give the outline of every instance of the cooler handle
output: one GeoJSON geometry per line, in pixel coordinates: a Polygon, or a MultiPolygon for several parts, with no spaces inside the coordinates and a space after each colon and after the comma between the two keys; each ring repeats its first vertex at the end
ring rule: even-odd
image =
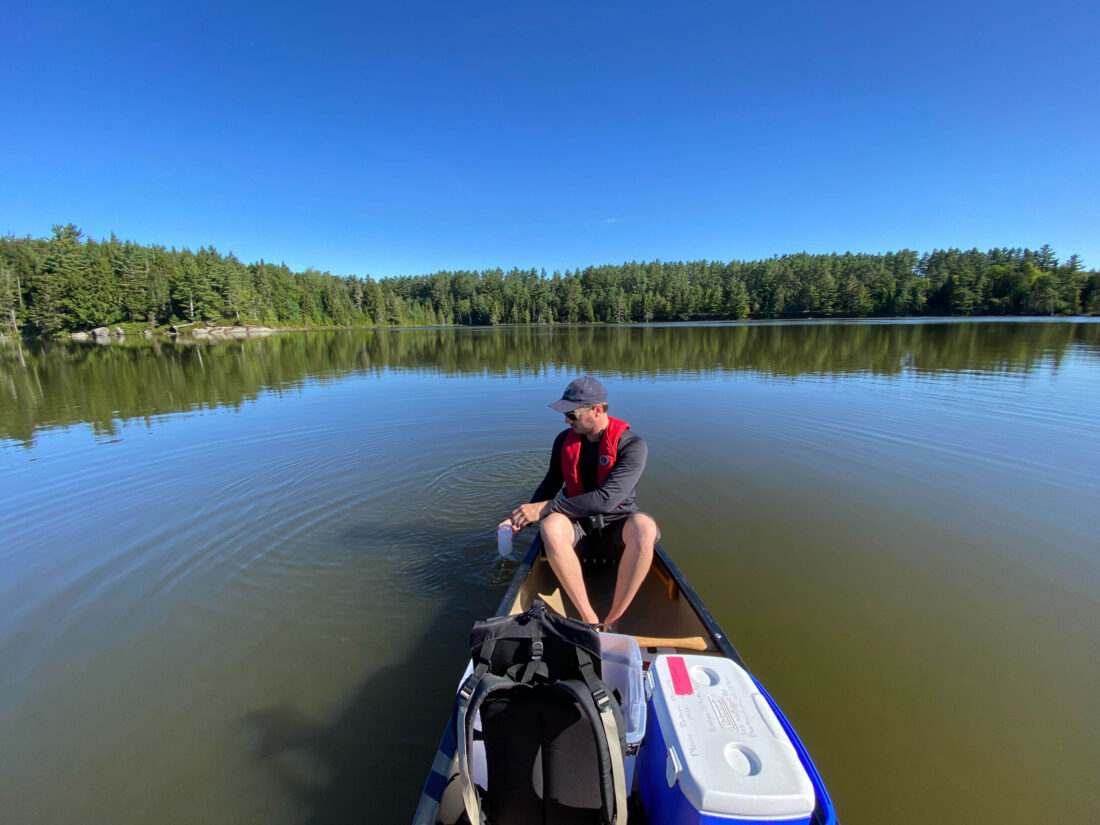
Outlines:
{"type": "Polygon", "coordinates": [[[677,779],[683,768],[679,758],[674,748],[668,748],[668,757],[666,763],[666,780],[669,787],[673,787],[676,783],[677,779]]]}

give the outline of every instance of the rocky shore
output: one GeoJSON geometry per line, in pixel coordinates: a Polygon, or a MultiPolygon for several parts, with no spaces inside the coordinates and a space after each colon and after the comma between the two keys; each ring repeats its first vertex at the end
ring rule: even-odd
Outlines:
{"type": "MultiPolygon", "coordinates": [[[[177,324],[168,328],[167,335],[172,338],[182,335],[188,335],[194,338],[215,339],[242,338],[270,335],[278,330],[263,326],[243,324],[237,325],[218,325],[210,323],[198,324],[177,324]]],[[[112,340],[122,340],[127,333],[120,327],[116,327],[112,330],[107,327],[99,327],[88,331],[77,331],[70,333],[70,338],[75,341],[94,341],[98,343],[108,343],[112,340]]],[[[146,328],[141,333],[144,338],[152,338],[156,333],[151,329],[146,328]]]]}

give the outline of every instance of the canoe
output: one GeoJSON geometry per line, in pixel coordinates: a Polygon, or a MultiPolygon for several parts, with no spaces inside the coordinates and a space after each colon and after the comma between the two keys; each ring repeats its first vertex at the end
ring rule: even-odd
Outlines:
{"type": "MultiPolygon", "coordinates": [[[[763,697],[788,738],[810,782],[814,799],[811,825],[836,825],[835,809],[812,759],[785,715],[748,668],[721,627],[659,543],[655,548],[653,563],[632,604],[615,630],[619,637],[632,636],[638,641],[645,670],[659,657],[714,657],[730,660],[744,671],[756,691],[763,697]]],[[[550,610],[575,619],[580,616],[562,590],[544,554],[540,540],[537,536],[517,569],[495,615],[499,617],[527,612],[538,599],[544,601],[550,610]]],[[[440,770],[454,752],[454,736],[446,729],[414,818],[415,825],[453,825],[439,816],[439,811],[454,809],[443,796],[452,792],[454,775],[445,776],[440,770]]],[[[585,567],[585,577],[592,606],[599,615],[605,615],[610,606],[615,582],[615,566],[597,564],[585,567]]],[[[631,798],[630,821],[663,825],[643,813],[637,793],[631,798]]],[[[643,778],[640,772],[634,772],[634,792],[643,778]]],[[[656,723],[650,718],[650,729],[656,723]]]]}

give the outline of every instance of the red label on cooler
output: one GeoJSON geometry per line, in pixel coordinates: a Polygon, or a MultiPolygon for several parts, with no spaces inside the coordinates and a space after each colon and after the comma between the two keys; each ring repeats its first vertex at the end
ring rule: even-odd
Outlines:
{"type": "Polygon", "coordinates": [[[687,671],[685,663],[682,657],[669,657],[667,660],[674,690],[676,695],[693,695],[693,688],[690,677],[687,671]]]}

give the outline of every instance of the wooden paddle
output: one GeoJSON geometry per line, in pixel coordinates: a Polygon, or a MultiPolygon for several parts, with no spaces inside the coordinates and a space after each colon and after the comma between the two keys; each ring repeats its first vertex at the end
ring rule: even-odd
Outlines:
{"type": "Polygon", "coordinates": [[[675,638],[670,638],[639,636],[633,636],[641,648],[654,647],[668,647],[701,651],[705,651],[708,647],[706,642],[702,636],[675,638]]]}

